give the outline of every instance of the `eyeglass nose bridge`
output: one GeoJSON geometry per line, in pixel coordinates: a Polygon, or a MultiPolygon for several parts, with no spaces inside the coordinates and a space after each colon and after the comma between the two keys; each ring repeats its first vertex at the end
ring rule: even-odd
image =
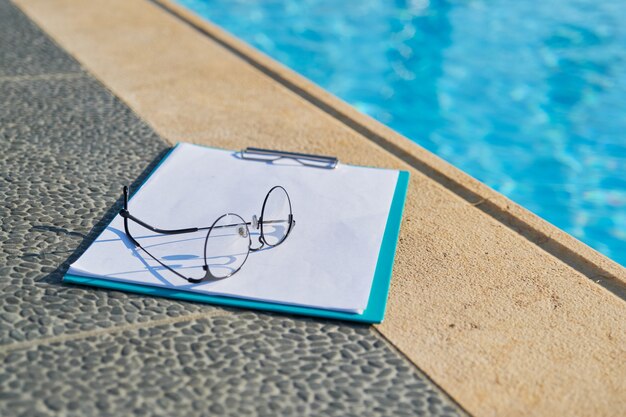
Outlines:
{"type": "Polygon", "coordinates": [[[261,245],[255,248],[251,246],[249,248],[250,252],[255,252],[260,250],[264,248],[265,247],[265,243],[262,236],[260,236],[259,235],[258,240],[260,244],[261,245]]]}
{"type": "Polygon", "coordinates": [[[200,278],[197,278],[187,277],[188,282],[196,284],[198,283],[210,281],[216,281],[224,279],[230,277],[230,275],[229,275],[225,277],[217,277],[213,275],[210,271],[209,267],[206,264],[202,266],[202,268],[205,272],[204,276],[200,278]]]}

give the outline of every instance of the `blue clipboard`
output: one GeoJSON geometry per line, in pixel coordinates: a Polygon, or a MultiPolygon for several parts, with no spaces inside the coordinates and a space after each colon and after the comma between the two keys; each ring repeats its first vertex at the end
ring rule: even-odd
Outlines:
{"type": "MultiPolygon", "coordinates": [[[[249,309],[261,310],[298,315],[351,321],[367,323],[380,323],[384,317],[398,238],[409,178],[409,172],[400,170],[384,233],[367,307],[362,313],[348,313],[315,308],[302,307],[223,296],[208,295],[152,286],[127,283],[96,278],[67,274],[63,278],[63,282],[67,283],[99,287],[108,289],[182,300],[249,309]]],[[[161,163],[170,155],[171,150],[150,174],[154,173],[161,163]]]]}

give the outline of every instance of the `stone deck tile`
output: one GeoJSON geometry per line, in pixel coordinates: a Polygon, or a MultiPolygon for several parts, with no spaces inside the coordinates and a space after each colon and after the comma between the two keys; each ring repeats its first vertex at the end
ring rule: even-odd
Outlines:
{"type": "Polygon", "coordinates": [[[2,162],[0,170],[0,197],[3,202],[0,235],[0,343],[5,344],[42,337],[167,317],[211,308],[197,304],[160,299],[149,299],[117,292],[89,289],[61,284],[61,278],[69,265],[110,220],[115,213],[122,185],[140,181],[143,172],[153,164],[167,148],[166,144],[118,100],[94,80],[84,77],[73,80],[27,80],[0,82],[0,142],[2,162]]]}
{"type": "Polygon", "coordinates": [[[117,210],[123,184],[138,183],[168,148],[167,144],[110,92],[80,68],[77,62],[58,47],[15,7],[6,1],[0,1],[0,29],[3,37],[0,46],[0,183],[0,297],[0,346],[45,337],[112,327],[122,324],[138,323],[202,311],[219,310],[215,307],[163,299],[148,298],[112,291],[99,290],[61,284],[61,279],[70,264],[102,230],[117,210]]]}
{"type": "Polygon", "coordinates": [[[412,416],[421,415],[444,416],[458,415],[459,411],[411,365],[392,351],[366,326],[357,326],[303,319],[299,320],[262,314],[247,313],[161,325],[39,345],[0,354],[3,370],[0,374],[0,415],[79,416],[156,415],[203,416],[208,415],[311,416],[412,416]]]}

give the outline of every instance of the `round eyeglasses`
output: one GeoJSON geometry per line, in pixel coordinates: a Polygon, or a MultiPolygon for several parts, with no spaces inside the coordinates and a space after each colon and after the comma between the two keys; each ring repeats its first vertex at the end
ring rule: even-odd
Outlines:
{"type": "Polygon", "coordinates": [[[129,189],[125,185],[123,189],[124,199],[124,205],[119,215],[124,218],[124,226],[125,232],[130,241],[164,268],[191,283],[198,283],[211,280],[218,280],[230,277],[239,271],[247,260],[250,253],[266,248],[276,247],[285,241],[295,226],[289,194],[283,187],[278,185],[271,188],[266,195],[262,205],[260,216],[253,215],[250,222],[246,222],[240,215],[232,213],[227,213],[220,216],[209,226],[178,229],[161,229],[150,225],[129,213],[128,204],[129,189]],[[178,259],[175,254],[160,257],[147,250],[146,246],[141,245],[131,231],[131,223],[137,226],[146,229],[161,235],[174,235],[189,234],[206,231],[202,253],[203,265],[202,264],[203,275],[189,276],[179,271],[177,267],[166,263],[167,259],[178,259]],[[251,232],[258,233],[258,244],[254,248],[251,232]]]}

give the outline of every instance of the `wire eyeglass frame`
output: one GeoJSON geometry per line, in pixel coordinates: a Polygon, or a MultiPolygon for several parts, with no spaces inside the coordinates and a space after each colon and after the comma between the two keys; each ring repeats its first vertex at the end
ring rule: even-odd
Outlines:
{"type": "Polygon", "coordinates": [[[266,247],[277,247],[285,241],[295,226],[290,197],[284,187],[277,185],[269,190],[264,199],[260,217],[254,215],[251,222],[246,222],[240,215],[233,213],[226,213],[220,216],[209,226],[195,227],[179,229],[163,229],[155,227],[132,215],[128,209],[129,187],[123,186],[123,207],[119,213],[124,220],[124,230],[131,243],[144,252],[160,265],[181,278],[195,284],[207,281],[214,281],[229,278],[240,270],[246,262],[250,252],[256,252],[266,247]],[[192,233],[207,230],[204,246],[204,264],[202,268],[205,272],[204,276],[200,278],[188,277],[163,262],[141,245],[129,231],[129,222],[134,222],[142,227],[162,235],[172,235],[192,233]],[[214,229],[234,226],[245,226],[245,235],[248,239],[248,250],[243,261],[239,267],[224,276],[217,277],[211,271],[208,264],[206,251],[209,237],[214,229]],[[282,190],[287,198],[289,210],[287,231],[278,242],[271,244],[266,240],[263,225],[266,224],[285,222],[285,220],[264,219],[265,210],[271,193],[278,189],[282,190]],[[217,223],[226,216],[234,216],[239,219],[241,223],[222,225],[217,223]],[[259,231],[259,247],[252,247],[252,240],[249,227],[259,231]]]}

